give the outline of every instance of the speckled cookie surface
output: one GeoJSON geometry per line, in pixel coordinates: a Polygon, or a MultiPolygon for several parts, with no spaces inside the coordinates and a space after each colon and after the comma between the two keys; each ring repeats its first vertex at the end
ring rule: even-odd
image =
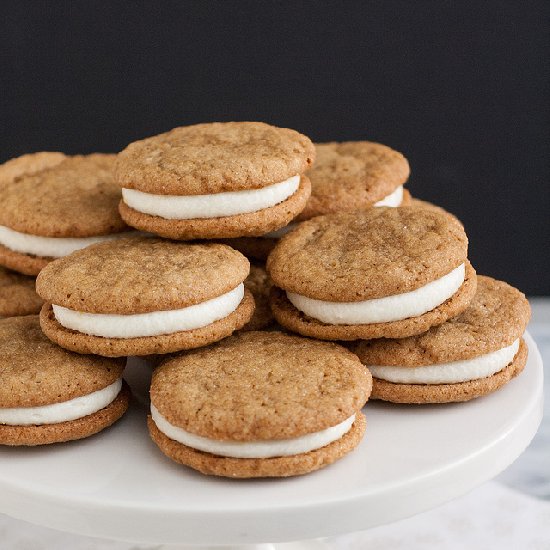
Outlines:
{"type": "Polygon", "coordinates": [[[57,165],[30,175],[25,175],[0,186],[0,224],[16,231],[46,237],[88,237],[122,232],[128,229],[118,213],[118,205],[121,195],[120,188],[115,184],[113,174],[115,155],[91,154],[93,155],[68,157],[57,165]]]}
{"type": "Polygon", "coordinates": [[[35,153],[27,154],[9,160],[0,165],[0,186],[15,179],[25,175],[33,175],[45,169],[50,168],[58,164],[67,158],[63,153],[57,152],[39,152],[35,153]]]}
{"type": "Polygon", "coordinates": [[[0,317],[8,317],[35,314],[40,311],[43,301],[35,292],[35,279],[13,271],[8,270],[0,266],[0,317]]]}
{"type": "Polygon", "coordinates": [[[175,426],[201,436],[219,440],[249,441],[293,438],[337,425],[359,411],[367,400],[371,390],[371,376],[356,356],[344,348],[331,343],[319,342],[277,332],[258,332],[240,333],[213,346],[169,359],[154,371],[151,388],[151,400],[162,416],[175,426]]]}
{"type": "Polygon", "coordinates": [[[144,237],[136,237],[114,240],[93,245],[52,262],[42,271],[37,279],[37,292],[45,301],[81,312],[131,314],[184,308],[219,296],[232,290],[245,280],[249,272],[249,262],[241,253],[222,244],[188,244],[144,237]]]}
{"type": "Polygon", "coordinates": [[[33,446],[66,442],[85,438],[93,435],[112,425],[123,416],[128,407],[131,394],[128,386],[124,381],[122,388],[115,400],[106,407],[94,413],[78,419],[54,424],[19,426],[0,425],[0,444],[12,446],[33,446]]]}
{"type": "Polygon", "coordinates": [[[409,292],[444,276],[466,261],[468,241],[462,225],[453,216],[435,210],[410,207],[380,207],[361,212],[325,215],[302,223],[293,231],[281,239],[268,258],[267,269],[276,286],[314,299],[338,302],[355,302],[409,292]]]}
{"type": "Polygon", "coordinates": [[[206,475],[213,475],[234,478],[286,477],[306,474],[331,464],[351,451],[360,443],[366,428],[366,419],[362,413],[357,413],[356,419],[350,430],[341,438],[319,449],[291,456],[259,459],[242,459],[223,457],[199,451],[172,440],[160,432],[149,416],[148,423],[150,435],[163,453],[176,462],[188,466],[206,475]]]}
{"type": "Polygon", "coordinates": [[[131,226],[144,231],[151,232],[166,238],[183,240],[200,239],[212,239],[231,238],[247,236],[259,236],[281,228],[290,223],[304,207],[310,195],[311,185],[308,177],[302,176],[299,187],[295,193],[277,205],[254,212],[222,217],[198,219],[168,219],[138,212],[121,201],[119,207],[122,218],[131,226]]]}
{"type": "Polygon", "coordinates": [[[522,338],[519,350],[511,363],[505,368],[491,376],[479,379],[453,384],[397,384],[374,378],[371,398],[398,403],[425,404],[432,403],[463,402],[494,392],[522,372],[527,362],[528,348],[522,338]]]}
{"type": "Polygon", "coordinates": [[[124,368],[125,361],[93,356],[84,356],[69,352],[53,344],[41,331],[38,316],[33,315],[0,320],[0,400],[0,407],[4,408],[41,406],[70,400],[105,388],[120,378],[124,368]]]}
{"type": "Polygon", "coordinates": [[[303,212],[299,215],[298,220],[306,220],[319,215],[337,212],[359,210],[371,207],[378,201],[383,199],[408,180],[410,171],[408,162],[402,154],[382,144],[365,141],[339,143],[335,142],[315,144],[316,152],[316,160],[314,165],[307,173],[312,183],[312,194],[303,212]]]}
{"type": "Polygon", "coordinates": [[[466,262],[466,270],[465,281],[453,296],[434,309],[419,316],[391,322],[353,325],[330,325],[309,317],[297,309],[288,299],[284,291],[276,287],[272,288],[270,296],[270,305],[276,321],[287,329],[305,336],[326,340],[335,340],[350,341],[359,339],[386,338],[402,338],[423,333],[433,326],[439,325],[464,311],[475,295],[477,284],[475,271],[469,262],[466,262]]]}
{"type": "Polygon", "coordinates": [[[254,297],[255,305],[254,315],[244,328],[244,330],[260,330],[267,327],[272,324],[274,320],[269,304],[269,295],[272,285],[272,283],[263,266],[251,264],[250,273],[245,282],[245,287],[251,292],[254,297]]]}
{"type": "Polygon", "coordinates": [[[281,128],[258,122],[229,122],[225,123],[208,123],[176,128],[168,132],[132,143],[117,156],[116,179],[120,186],[155,194],[180,195],[200,195],[240,190],[255,189],[283,181],[297,174],[301,174],[312,164],[315,157],[315,149],[309,138],[291,129],[281,128]]]}
{"type": "Polygon", "coordinates": [[[53,258],[30,255],[14,251],[0,244],[0,265],[18,272],[25,275],[35,276],[49,263],[55,259],[53,258]]]}
{"type": "Polygon", "coordinates": [[[530,315],[529,304],[523,293],[504,282],[484,276],[478,276],[476,294],[466,310],[459,315],[436,327],[432,327],[425,333],[410,338],[372,340],[358,343],[354,351],[366,365],[378,365],[414,367],[471,359],[509,346],[524,334],[530,315]]]}
{"type": "Polygon", "coordinates": [[[254,299],[249,291],[245,289],[245,295],[237,309],[227,316],[204,327],[196,329],[155,336],[128,338],[110,338],[88,335],[63,327],[55,318],[52,308],[50,303],[44,304],[40,314],[40,321],[42,329],[49,338],[63,348],[82,354],[95,354],[107,357],[138,356],[158,354],[166,354],[184,350],[202,347],[231,335],[234,331],[240,329],[251,319],[254,309],[254,299]]]}

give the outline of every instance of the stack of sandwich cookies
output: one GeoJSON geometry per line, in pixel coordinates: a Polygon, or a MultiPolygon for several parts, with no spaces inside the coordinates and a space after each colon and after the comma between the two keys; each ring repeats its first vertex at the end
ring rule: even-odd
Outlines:
{"type": "Polygon", "coordinates": [[[44,301],[36,294],[35,287],[35,278],[23,275],[0,266],[0,318],[5,317],[19,316],[39,313],[44,301]]]}
{"type": "Polygon", "coordinates": [[[58,164],[67,158],[63,153],[57,152],[38,152],[36,153],[26,154],[9,160],[0,165],[0,186],[5,183],[10,182],[24,175],[32,175],[45,169],[50,168],[58,164]]]}
{"type": "Polygon", "coordinates": [[[2,381],[0,388],[0,444],[14,446],[22,445],[29,446],[49,444],[85,438],[106,428],[118,420],[127,409],[130,396],[129,388],[122,379],[123,360],[75,354],[62,349],[50,342],[41,331],[37,315],[0,320],[0,374],[2,381]]]}
{"type": "Polygon", "coordinates": [[[484,276],[478,276],[477,292],[469,307],[460,315],[418,336],[395,340],[384,339],[359,342],[353,349],[373,374],[373,398],[400,403],[437,403],[466,401],[495,391],[523,370],[527,359],[527,347],[522,337],[529,320],[530,310],[529,303],[521,292],[507,284],[484,276]]]}
{"type": "Polygon", "coordinates": [[[409,177],[410,171],[407,159],[400,153],[384,145],[366,141],[315,144],[316,156],[314,165],[306,173],[311,182],[311,195],[304,209],[290,224],[279,230],[267,234],[260,238],[240,238],[228,243],[248,256],[259,259],[265,259],[281,237],[296,227],[298,223],[320,215],[368,209],[372,207],[385,206],[395,207],[410,204],[410,195],[403,187],[409,177]]]}
{"type": "Polygon", "coordinates": [[[273,324],[274,320],[269,304],[269,296],[272,285],[272,283],[264,268],[259,265],[251,264],[250,269],[250,274],[244,282],[245,287],[251,292],[254,298],[255,306],[254,314],[250,321],[246,324],[243,330],[261,330],[266,328],[273,324]]]}
{"type": "Polygon", "coordinates": [[[94,154],[86,156],[66,157],[56,164],[20,176],[0,186],[0,264],[28,275],[37,275],[41,269],[51,261],[94,243],[118,237],[127,232],[129,228],[123,221],[118,212],[118,203],[120,199],[120,190],[114,182],[113,172],[115,155],[94,154]]]}
{"type": "Polygon", "coordinates": [[[320,342],[275,332],[246,332],[233,336],[213,346],[168,359],[154,371],[151,389],[151,415],[148,421],[151,436],[162,452],[175,461],[198,470],[205,474],[239,478],[256,477],[280,477],[304,474],[330,464],[355,448],[364,434],[366,423],[361,410],[371,391],[371,376],[354,354],[332,343],[320,342]]]}
{"type": "Polygon", "coordinates": [[[243,283],[249,273],[249,262],[243,255],[227,246],[219,244],[190,244],[143,237],[133,237],[93,245],[49,264],[37,277],[37,292],[46,302],[41,311],[41,326],[47,336],[61,346],[76,352],[112,356],[163,354],[203,346],[226,337],[249,322],[254,310],[254,299],[243,283]]]}
{"type": "Polygon", "coordinates": [[[248,235],[261,235],[285,226],[303,209],[310,194],[310,183],[304,173],[314,161],[314,147],[309,138],[293,130],[252,122],[231,122],[202,124],[174,129],[170,132],[132,143],[118,155],[116,175],[117,182],[122,188],[121,215],[129,225],[164,237],[183,240],[237,237],[248,235]]]}
{"type": "Polygon", "coordinates": [[[421,333],[461,313],[475,295],[476,283],[475,272],[467,259],[467,238],[461,225],[453,216],[434,209],[410,207],[389,208],[381,207],[362,212],[326,215],[304,222],[280,241],[268,258],[267,268],[275,286],[272,290],[270,303],[276,320],[285,327],[306,336],[331,340],[348,340],[378,338],[399,338],[421,333]]]}

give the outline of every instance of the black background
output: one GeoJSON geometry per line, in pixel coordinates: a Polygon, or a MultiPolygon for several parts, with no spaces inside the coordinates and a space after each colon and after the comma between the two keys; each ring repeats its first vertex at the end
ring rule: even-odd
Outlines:
{"type": "Polygon", "coordinates": [[[470,257],[479,272],[507,280],[530,294],[550,294],[550,104],[550,1],[520,1],[450,2],[432,1],[322,2],[309,2],[128,2],[24,2],[0,2],[0,161],[34,150],[60,150],[68,153],[120,150],[130,141],[170,129],[175,126],[204,121],[260,120],[301,130],[316,141],[366,139],[383,142],[405,153],[413,167],[409,188],[415,196],[439,203],[462,218],[470,238],[470,257]]]}

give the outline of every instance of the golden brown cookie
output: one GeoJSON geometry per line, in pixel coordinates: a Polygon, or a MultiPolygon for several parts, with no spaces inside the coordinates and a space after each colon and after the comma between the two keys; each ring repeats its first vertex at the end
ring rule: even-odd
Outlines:
{"type": "Polygon", "coordinates": [[[63,256],[71,251],[125,232],[129,229],[118,214],[118,204],[121,195],[118,187],[114,182],[113,174],[115,155],[94,154],[92,155],[68,157],[54,165],[36,172],[22,175],[0,186],[0,264],[28,275],[37,275],[40,270],[55,257],[63,256]]]}
{"type": "Polygon", "coordinates": [[[0,165],[0,186],[22,176],[35,174],[45,169],[50,168],[58,164],[67,158],[63,153],[57,152],[39,152],[35,153],[27,154],[11,159],[0,165]]]}
{"type": "Polygon", "coordinates": [[[202,346],[225,337],[246,324],[250,320],[254,308],[252,295],[244,289],[243,283],[249,272],[249,262],[242,254],[222,244],[190,244],[143,237],[133,237],[94,245],[51,263],[40,274],[37,280],[37,291],[46,301],[41,314],[42,328],[51,339],[63,347],[82,353],[95,353],[108,356],[161,354],[202,346]]]}
{"type": "Polygon", "coordinates": [[[381,339],[358,342],[352,349],[368,368],[372,369],[375,382],[373,393],[383,399],[390,397],[392,401],[405,402],[410,398],[415,402],[446,402],[456,400],[464,401],[495,390],[521,370],[525,364],[527,349],[520,341],[528,323],[530,315],[529,303],[522,293],[506,283],[484,276],[478,276],[477,293],[467,309],[458,316],[417,336],[398,339],[381,339]]]}
{"type": "Polygon", "coordinates": [[[149,424],[151,435],[162,451],[174,460],[208,474],[238,477],[286,476],[307,473],[332,462],[350,451],[358,444],[365,429],[364,418],[360,411],[371,391],[371,376],[354,354],[335,344],[311,340],[276,332],[243,332],[213,346],[168,359],[155,370],[151,386],[152,414],[149,424]],[[218,449],[222,444],[222,454],[209,452],[204,445],[218,449]],[[187,444],[177,440],[183,437],[187,444]]]}
{"type": "Polygon", "coordinates": [[[0,445],[38,445],[72,440],[87,437],[109,426],[123,415],[128,405],[129,391],[121,380],[125,362],[120,359],[109,359],[89,355],[85,356],[69,352],[50,342],[41,331],[37,315],[0,320],[0,373],[2,381],[0,388],[0,445]]]}
{"type": "Polygon", "coordinates": [[[242,330],[253,331],[264,329],[274,323],[274,319],[269,304],[269,295],[272,285],[272,283],[263,266],[252,264],[250,267],[250,273],[244,283],[246,288],[251,292],[254,298],[255,306],[254,314],[252,318],[242,330]]]}
{"type": "Polygon", "coordinates": [[[309,138],[293,130],[256,122],[229,122],[225,123],[209,123],[177,128],[163,134],[132,143],[118,155],[116,178],[124,194],[119,208],[122,216],[131,226],[169,238],[184,240],[258,236],[284,226],[303,209],[310,193],[310,181],[302,174],[313,164],[315,149],[309,138]],[[198,198],[205,201],[200,208],[189,208],[189,202],[198,198]],[[264,199],[259,203],[250,197],[262,191],[264,199]],[[219,206],[212,206],[220,197],[224,199],[219,206]],[[167,211],[165,197],[172,197],[167,211]],[[284,181],[288,185],[282,190],[284,181]]]}
{"type": "Polygon", "coordinates": [[[35,288],[35,278],[25,276],[13,271],[8,270],[0,266],[0,317],[8,317],[35,314],[40,311],[43,301],[36,293],[35,288]]]}
{"type": "Polygon", "coordinates": [[[284,291],[273,290],[271,304],[276,320],[285,327],[316,338],[350,340],[359,338],[400,337],[417,334],[458,314],[465,309],[475,293],[475,272],[467,260],[467,239],[462,226],[453,216],[437,210],[410,207],[372,209],[362,212],[325,215],[302,223],[293,231],[281,239],[268,258],[267,268],[275,286],[284,291]]]}

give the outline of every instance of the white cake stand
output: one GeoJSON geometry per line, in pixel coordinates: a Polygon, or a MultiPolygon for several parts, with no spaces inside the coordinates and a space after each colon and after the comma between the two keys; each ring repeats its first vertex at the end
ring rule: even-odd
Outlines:
{"type": "MultiPolygon", "coordinates": [[[[401,406],[371,402],[365,407],[368,423],[366,436],[357,450],[332,466],[306,476],[288,479],[244,481],[206,477],[172,462],[161,454],[148,437],[145,422],[146,408],[136,401],[128,415],[112,428],[87,440],[42,448],[0,448],[0,512],[38,524],[73,533],[143,543],[160,543],[201,546],[258,544],[257,548],[318,548],[323,543],[274,544],[362,530],[410,516],[441,504],[465,493],[499,473],[518,457],[534,436],[542,416],[542,362],[534,341],[528,335],[529,359],[524,373],[494,394],[463,404],[424,406],[401,406]]],[[[126,375],[137,393],[145,398],[148,367],[139,363],[130,366],[126,375]]]]}

